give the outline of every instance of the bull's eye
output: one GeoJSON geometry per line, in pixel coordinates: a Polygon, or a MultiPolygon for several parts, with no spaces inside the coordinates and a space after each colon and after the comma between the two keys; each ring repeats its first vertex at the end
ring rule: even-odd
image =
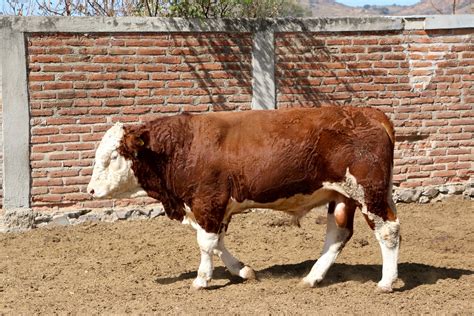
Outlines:
{"type": "Polygon", "coordinates": [[[110,158],[112,159],[110,160],[116,160],[118,157],[118,153],[115,151],[113,151],[110,158]]]}

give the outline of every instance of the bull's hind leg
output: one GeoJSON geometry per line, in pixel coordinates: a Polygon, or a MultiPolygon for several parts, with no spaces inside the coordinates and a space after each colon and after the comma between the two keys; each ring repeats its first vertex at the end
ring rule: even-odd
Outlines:
{"type": "Polygon", "coordinates": [[[354,202],[350,200],[346,200],[338,202],[331,202],[328,207],[327,228],[325,241],[321,257],[317,261],[312,268],[309,274],[302,280],[301,285],[306,286],[313,287],[322,280],[331,266],[335,261],[338,255],[352,235],[353,233],[353,224],[354,214],[356,206],[354,202]]]}
{"type": "Polygon", "coordinates": [[[237,259],[229,252],[225,246],[224,242],[225,232],[222,232],[219,237],[218,247],[213,252],[220,257],[224,264],[231,274],[239,276],[244,279],[256,279],[255,272],[251,268],[245,265],[237,259]]]}
{"type": "Polygon", "coordinates": [[[387,210],[386,219],[376,216],[365,216],[368,223],[374,230],[375,236],[379,243],[381,250],[383,263],[382,268],[382,278],[378,283],[378,287],[381,292],[392,292],[392,283],[396,280],[398,275],[397,269],[400,241],[400,226],[399,221],[395,214],[395,206],[392,202],[387,210]]]}

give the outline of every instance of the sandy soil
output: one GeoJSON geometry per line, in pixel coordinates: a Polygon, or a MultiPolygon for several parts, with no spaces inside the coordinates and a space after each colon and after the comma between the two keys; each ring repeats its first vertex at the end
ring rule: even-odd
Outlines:
{"type": "Polygon", "coordinates": [[[297,287],[298,282],[310,269],[320,252],[325,232],[325,213],[315,211],[303,220],[301,228],[290,226],[286,215],[277,212],[251,213],[234,217],[226,239],[228,248],[238,257],[256,270],[259,281],[242,282],[239,278],[231,277],[217,257],[215,275],[211,289],[197,292],[190,290],[190,285],[196,274],[199,260],[199,253],[192,228],[163,217],[147,221],[88,224],[72,227],[43,228],[21,234],[0,234],[0,314],[122,314],[126,313],[139,314],[314,314],[318,313],[393,314],[435,313],[440,314],[474,314],[474,202],[457,199],[428,205],[399,205],[403,239],[399,268],[399,277],[393,294],[378,294],[374,291],[381,274],[381,260],[378,244],[359,213],[357,217],[356,232],[318,289],[302,289],[297,287]]]}

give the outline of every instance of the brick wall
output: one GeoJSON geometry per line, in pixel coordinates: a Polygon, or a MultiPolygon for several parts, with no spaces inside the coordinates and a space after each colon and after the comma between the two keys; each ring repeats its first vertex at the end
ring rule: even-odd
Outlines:
{"type": "MultiPolygon", "coordinates": [[[[37,208],[55,205],[110,206],[115,201],[90,201],[85,191],[92,169],[94,150],[104,131],[117,121],[136,123],[161,115],[169,115],[184,111],[249,110],[252,96],[252,34],[197,33],[173,34],[122,34],[60,34],[28,35],[27,40],[31,118],[32,205],[37,208]]],[[[275,41],[277,97],[277,107],[316,106],[326,104],[375,106],[386,112],[395,123],[397,134],[394,181],[396,185],[405,188],[473,181],[474,159],[474,48],[471,29],[439,31],[352,32],[332,33],[277,33],[275,41]]],[[[118,203],[144,203],[148,200],[118,201],[118,203]]]]}
{"type": "Polygon", "coordinates": [[[380,108],[392,119],[396,128],[397,140],[395,154],[394,185],[406,188],[472,181],[474,174],[474,54],[473,31],[469,29],[431,31],[332,33],[291,33],[279,34],[276,39],[278,98],[279,107],[310,106],[325,104],[337,104],[368,105],[380,108]]]}
{"type": "Polygon", "coordinates": [[[252,43],[250,34],[231,35],[227,34],[176,34],[172,35],[154,34],[119,34],[93,35],[50,34],[46,35],[29,35],[28,40],[29,84],[31,115],[32,206],[70,205],[76,203],[86,206],[110,206],[112,201],[88,201],[89,197],[85,190],[90,177],[95,149],[104,132],[115,122],[138,123],[163,115],[173,114],[184,111],[195,112],[249,109],[251,98],[251,53],[252,43]]]}

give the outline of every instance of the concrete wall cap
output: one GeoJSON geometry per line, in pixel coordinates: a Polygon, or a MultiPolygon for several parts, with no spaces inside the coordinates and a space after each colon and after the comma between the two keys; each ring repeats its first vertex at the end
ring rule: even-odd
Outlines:
{"type": "Polygon", "coordinates": [[[329,17],[305,18],[253,19],[240,18],[236,19],[193,19],[171,18],[131,17],[84,17],[32,16],[28,17],[6,16],[0,17],[0,29],[17,32],[63,32],[80,33],[97,32],[102,33],[121,32],[255,32],[269,30],[276,32],[330,32],[353,31],[380,31],[412,29],[414,24],[417,30],[421,22],[424,29],[441,29],[474,28],[474,15],[462,15],[404,16],[329,17]]]}

